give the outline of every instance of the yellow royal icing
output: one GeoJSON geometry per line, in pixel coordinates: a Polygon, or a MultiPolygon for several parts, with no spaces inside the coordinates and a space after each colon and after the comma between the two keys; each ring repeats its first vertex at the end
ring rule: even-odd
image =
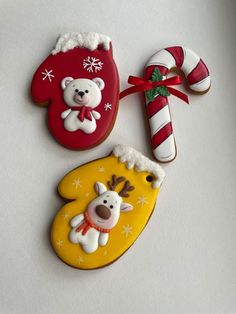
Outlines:
{"type": "Polygon", "coordinates": [[[59,194],[65,199],[70,200],[59,211],[55,217],[52,225],[51,234],[51,240],[53,248],[60,259],[68,265],[81,269],[92,269],[102,267],[113,262],[121,256],[135,241],[147,223],[154,208],[157,196],[159,192],[159,188],[152,188],[152,182],[147,182],[146,177],[152,175],[150,172],[138,172],[134,168],[128,169],[125,163],[120,162],[115,156],[112,155],[107,157],[90,162],[75,169],[69,173],[63,178],[58,187],[59,194]],[[97,250],[90,254],[85,253],[79,244],[73,244],[68,237],[71,227],[69,223],[72,218],[85,211],[88,205],[97,195],[94,186],[97,181],[104,183],[108,187],[107,183],[114,174],[118,176],[124,176],[136,188],[130,194],[128,198],[123,198],[124,202],[127,202],[133,205],[133,210],[126,213],[121,212],[119,220],[116,226],[110,231],[108,242],[105,246],[99,246],[97,250]]]}

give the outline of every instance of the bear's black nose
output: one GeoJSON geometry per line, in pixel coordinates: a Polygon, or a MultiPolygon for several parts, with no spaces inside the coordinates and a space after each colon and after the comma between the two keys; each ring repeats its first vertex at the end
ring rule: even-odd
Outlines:
{"type": "Polygon", "coordinates": [[[84,96],[84,92],[80,91],[78,94],[82,97],[81,98],[84,96]]]}

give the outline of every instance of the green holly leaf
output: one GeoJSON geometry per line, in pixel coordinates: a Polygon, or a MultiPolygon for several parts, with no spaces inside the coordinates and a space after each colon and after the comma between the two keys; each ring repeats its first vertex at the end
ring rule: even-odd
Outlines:
{"type": "Polygon", "coordinates": [[[156,67],[153,71],[150,81],[151,80],[152,82],[161,81],[163,77],[161,74],[159,69],[157,68],[156,67]]]}
{"type": "Polygon", "coordinates": [[[154,97],[155,97],[154,93],[154,89],[152,89],[147,91],[146,90],[145,97],[146,95],[146,100],[149,102],[153,101],[154,97]]]}
{"type": "Polygon", "coordinates": [[[165,97],[170,96],[170,94],[166,86],[158,86],[160,87],[156,87],[157,93],[160,95],[165,97]]]}
{"type": "MultiPolygon", "coordinates": [[[[158,94],[165,97],[169,96],[170,94],[165,86],[158,86],[150,90],[146,91],[145,95],[148,102],[152,102],[154,99],[158,94]]],[[[161,81],[163,78],[163,76],[161,74],[159,69],[157,68],[155,68],[151,76],[150,81],[155,82],[161,81]]]]}

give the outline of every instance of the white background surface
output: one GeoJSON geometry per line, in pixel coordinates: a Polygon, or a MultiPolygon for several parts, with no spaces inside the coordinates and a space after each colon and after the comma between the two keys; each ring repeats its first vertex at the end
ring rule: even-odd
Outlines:
{"type": "Polygon", "coordinates": [[[0,101],[1,110],[0,129],[1,139],[0,166],[1,210],[0,219],[0,313],[108,313],[209,314],[235,314],[236,310],[236,169],[235,163],[236,143],[235,67],[236,29],[235,21],[236,1],[211,0],[187,1],[154,0],[144,1],[84,1],[80,0],[54,1],[17,1],[0,0],[0,101]],[[130,96],[121,102],[116,124],[109,138],[97,148],[84,152],[73,152],[60,147],[51,137],[45,126],[46,110],[33,105],[28,94],[31,79],[34,71],[51,50],[59,33],[68,31],[95,31],[107,34],[112,38],[114,53],[121,79],[121,89],[127,86],[126,82],[128,75],[141,75],[145,62],[155,52],[164,47],[178,44],[186,46],[199,53],[210,69],[213,83],[210,91],[205,96],[190,96],[191,105],[187,106],[177,98],[171,97],[171,109],[178,150],[178,156],[175,162],[164,166],[167,176],[157,202],[157,207],[147,227],[135,245],[117,262],[109,267],[95,271],[79,271],[64,265],[55,255],[50,247],[49,238],[50,223],[62,204],[55,192],[57,184],[64,174],[80,164],[108,154],[116,143],[122,142],[131,145],[151,157],[142,101],[139,95],[130,96]]]}

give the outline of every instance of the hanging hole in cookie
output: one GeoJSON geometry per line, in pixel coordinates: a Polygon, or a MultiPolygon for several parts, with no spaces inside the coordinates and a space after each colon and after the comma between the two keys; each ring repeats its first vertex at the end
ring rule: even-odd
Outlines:
{"type": "Polygon", "coordinates": [[[146,177],[146,181],[148,182],[152,182],[153,180],[153,176],[149,175],[146,177]]]}

